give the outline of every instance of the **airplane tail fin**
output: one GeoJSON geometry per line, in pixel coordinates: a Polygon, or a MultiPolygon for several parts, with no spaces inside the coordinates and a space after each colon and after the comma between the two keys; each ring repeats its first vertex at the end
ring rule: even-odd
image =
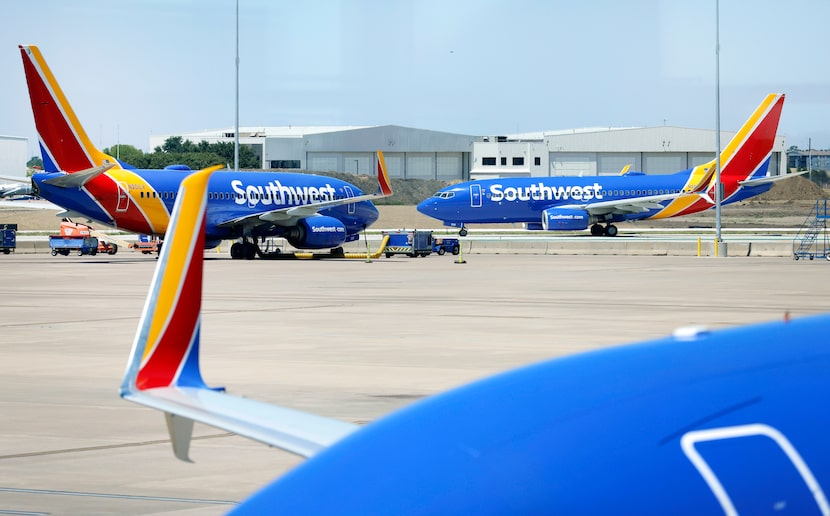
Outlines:
{"type": "MultiPolygon", "coordinates": [[[[769,94],[756,109],[734,137],[721,152],[721,180],[724,191],[723,200],[739,191],[742,183],[767,176],[775,139],[785,97],[785,94],[769,94]]],[[[707,193],[709,197],[714,198],[715,179],[714,174],[708,184],[707,193]]]]}
{"type": "Polygon", "coordinates": [[[223,166],[216,166],[193,173],[182,181],[172,213],[165,243],[162,248],[120,389],[123,398],[164,412],[175,456],[188,462],[194,420],[308,457],[356,430],[355,425],[227,394],[222,389],[208,388],[202,377],[199,362],[203,265],[208,181],[211,174],[223,166]]]}
{"type": "Polygon", "coordinates": [[[19,45],[34,118],[39,137],[45,172],[63,171],[71,173],[94,168],[107,164],[118,164],[115,159],[97,149],[92,143],[79,121],[37,46],[31,45],[19,45]]]}
{"type": "Polygon", "coordinates": [[[390,196],[393,194],[384,157],[382,150],[377,150],[377,172],[378,188],[377,195],[384,197],[390,196]]]}

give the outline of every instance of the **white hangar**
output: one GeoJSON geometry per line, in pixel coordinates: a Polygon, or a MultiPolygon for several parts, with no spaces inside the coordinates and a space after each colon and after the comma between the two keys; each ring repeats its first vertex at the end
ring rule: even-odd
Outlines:
{"type": "MultiPolygon", "coordinates": [[[[715,131],[665,126],[642,128],[600,128],[520,134],[505,136],[474,136],[387,125],[362,127],[240,127],[240,145],[249,146],[260,159],[263,169],[304,170],[364,174],[374,174],[374,152],[380,148],[384,153],[389,173],[392,178],[453,180],[513,176],[615,175],[629,164],[631,170],[654,174],[673,173],[714,159],[715,131]]],[[[196,143],[204,140],[210,143],[234,141],[233,128],[174,135],[196,143]]],[[[776,136],[769,173],[776,175],[786,172],[785,137],[776,136]]],[[[170,135],[150,137],[150,148],[161,146],[170,135]]],[[[736,133],[722,131],[720,145],[725,146],[736,133]]]]}

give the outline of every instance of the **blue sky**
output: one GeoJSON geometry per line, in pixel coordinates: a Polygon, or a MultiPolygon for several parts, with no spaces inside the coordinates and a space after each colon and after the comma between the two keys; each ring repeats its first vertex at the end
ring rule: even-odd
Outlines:
{"type": "MultiPolygon", "coordinates": [[[[602,126],[650,126],[715,127],[715,2],[684,0],[577,1],[551,0],[395,0],[310,0],[306,2],[240,0],[240,124],[244,126],[316,125],[394,125],[478,135],[602,126]]],[[[234,0],[20,0],[5,3],[0,28],[0,134],[29,137],[30,153],[37,153],[36,136],[17,44],[38,44],[93,142],[104,147],[120,142],[148,150],[149,136],[233,126],[234,120],[234,0]]],[[[824,29],[830,18],[830,3],[825,0],[793,0],[789,2],[720,0],[721,127],[736,131],[767,92],[787,93],[779,131],[792,146],[830,149],[830,47],[824,29]]]]}

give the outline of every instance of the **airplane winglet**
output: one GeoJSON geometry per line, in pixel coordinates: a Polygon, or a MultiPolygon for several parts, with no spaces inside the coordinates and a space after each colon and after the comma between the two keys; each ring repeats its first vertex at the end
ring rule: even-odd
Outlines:
{"type": "Polygon", "coordinates": [[[223,389],[208,388],[203,379],[199,364],[199,344],[202,290],[204,234],[208,179],[213,172],[224,167],[216,166],[193,173],[182,181],[172,213],[165,243],[161,251],[121,386],[121,396],[125,399],[164,412],[175,456],[189,462],[189,448],[193,430],[193,422],[197,421],[307,457],[311,456],[357,429],[353,424],[255,401],[225,393],[223,389]]]}
{"type": "Polygon", "coordinates": [[[382,151],[378,149],[377,154],[378,159],[377,166],[378,194],[384,197],[393,195],[384,157],[382,151]]]}

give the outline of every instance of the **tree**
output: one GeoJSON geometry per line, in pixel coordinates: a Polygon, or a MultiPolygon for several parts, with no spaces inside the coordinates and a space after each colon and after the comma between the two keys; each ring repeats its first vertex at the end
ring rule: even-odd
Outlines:
{"type": "Polygon", "coordinates": [[[112,147],[103,149],[103,152],[121,161],[139,168],[144,167],[146,162],[145,155],[143,151],[131,145],[123,144],[119,144],[112,147]]]}
{"type": "Polygon", "coordinates": [[[28,160],[26,164],[27,168],[33,168],[37,167],[42,169],[43,167],[43,162],[41,158],[37,156],[33,156],[28,160]]]}

